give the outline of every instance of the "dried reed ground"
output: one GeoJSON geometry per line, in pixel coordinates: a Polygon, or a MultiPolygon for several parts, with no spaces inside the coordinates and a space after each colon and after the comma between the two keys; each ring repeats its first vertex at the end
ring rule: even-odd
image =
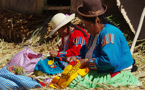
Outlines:
{"type": "MultiPolygon", "coordinates": [[[[26,47],[28,46],[23,45],[26,43],[28,44],[26,45],[29,45],[31,50],[32,50],[37,53],[49,54],[49,51],[47,50],[52,49],[52,45],[56,51],[57,50],[57,46],[55,46],[53,45],[57,42],[55,40],[51,43],[47,43],[40,45],[32,45],[32,42],[29,41],[29,44],[28,42],[23,42],[25,43],[23,44],[18,44],[16,45],[13,43],[4,42],[4,41],[0,39],[0,68],[3,68],[10,60],[16,53],[20,51],[26,47]]],[[[142,86],[140,87],[129,88],[120,86],[121,87],[116,88],[109,86],[105,89],[114,89],[118,90],[131,89],[136,89],[134,90],[141,89],[145,89],[145,55],[144,55],[145,53],[142,52],[142,50],[138,50],[138,52],[134,52],[132,56],[133,56],[136,61],[136,65],[138,66],[138,70],[135,72],[132,73],[139,79],[139,80],[142,84],[142,86]]],[[[42,74],[43,79],[42,78],[39,78],[39,80],[42,80],[46,78],[51,78],[55,76],[55,75],[52,76],[44,74],[43,76],[42,74]]],[[[53,89],[49,87],[42,87],[44,88],[39,89],[41,88],[37,89],[38,90],[40,90],[53,89]]],[[[103,89],[105,88],[101,88],[99,89],[103,89]]]]}
{"type": "MultiPolygon", "coordinates": [[[[38,41],[39,41],[40,38],[38,37],[36,37],[19,44],[4,42],[4,40],[0,39],[0,68],[3,68],[10,60],[15,54],[22,50],[26,47],[29,46],[31,50],[32,50],[37,53],[42,53],[46,55],[50,54],[49,53],[50,48],[51,49],[56,50],[58,50],[56,43],[56,41],[57,43],[59,39],[58,37],[54,38],[52,42],[42,43],[44,44],[39,45],[38,41]]],[[[115,88],[111,86],[106,85],[105,84],[106,88],[96,88],[94,89],[105,90],[131,90],[135,89],[133,90],[145,89],[145,54],[144,56],[145,52],[145,47],[144,42],[145,40],[140,41],[137,45],[136,44],[135,51],[132,56],[133,56],[133,57],[136,61],[136,65],[138,66],[138,70],[135,72],[132,73],[139,79],[139,80],[142,84],[142,86],[138,87],[124,87],[120,86],[117,88],[115,88]]],[[[52,78],[57,75],[49,75],[43,74],[41,77],[33,75],[34,77],[35,78],[36,78],[43,82],[46,78],[52,78]]],[[[47,86],[42,88],[36,89],[35,90],[52,90],[54,89],[47,86]]],[[[131,46],[131,44],[129,41],[129,45],[131,46]]],[[[43,57],[46,58],[46,56],[43,57]]],[[[59,75],[61,74],[56,74],[59,75]]],[[[69,89],[71,88],[66,88],[69,89]]],[[[59,42],[58,44],[60,44],[59,42]]],[[[28,74],[27,76],[29,76],[28,74]]],[[[59,88],[58,90],[60,90],[59,88]]],[[[92,88],[91,90],[93,90],[92,88]]]]}

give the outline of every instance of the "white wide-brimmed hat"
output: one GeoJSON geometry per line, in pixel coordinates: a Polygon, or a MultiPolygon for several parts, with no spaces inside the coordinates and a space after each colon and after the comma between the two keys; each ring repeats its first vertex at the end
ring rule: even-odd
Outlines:
{"type": "Polygon", "coordinates": [[[66,14],[66,15],[62,13],[57,13],[59,14],[54,15],[51,20],[50,22],[52,26],[52,30],[49,34],[49,36],[53,35],[57,30],[68,23],[73,19],[74,19],[75,15],[74,13],[70,15],[66,14]]]}

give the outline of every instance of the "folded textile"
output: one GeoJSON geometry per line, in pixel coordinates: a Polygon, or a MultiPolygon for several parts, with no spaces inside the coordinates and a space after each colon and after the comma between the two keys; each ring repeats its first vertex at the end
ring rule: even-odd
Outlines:
{"type": "Polygon", "coordinates": [[[40,85],[35,79],[25,76],[21,75],[16,75],[13,73],[7,70],[7,67],[6,66],[1,69],[0,70],[0,90],[12,90],[10,89],[15,90],[28,90],[32,88],[34,89],[35,88],[41,87],[41,83],[40,85]]]}
{"type": "Polygon", "coordinates": [[[51,75],[59,73],[63,73],[62,72],[64,68],[66,64],[67,66],[67,62],[61,61],[57,58],[59,57],[50,58],[49,56],[48,58],[41,60],[39,60],[34,69],[36,71],[42,71],[44,73],[51,75]]]}
{"type": "Polygon", "coordinates": [[[52,79],[52,84],[48,85],[51,87],[55,88],[59,86],[59,87],[64,89],[65,88],[78,76],[76,75],[79,75],[83,77],[84,76],[90,71],[89,67],[83,68],[85,69],[80,69],[80,67],[81,65],[79,60],[75,61],[71,61],[73,62],[69,63],[69,65],[65,67],[64,71],[62,72],[61,76],[57,76],[52,79]],[[55,86],[56,85],[58,86],[55,86]]]}
{"type": "Polygon", "coordinates": [[[41,58],[42,60],[42,54],[38,54],[34,52],[28,47],[26,47],[26,48],[16,54],[12,57],[10,61],[6,66],[10,66],[14,65],[23,67],[24,68],[26,73],[30,73],[34,71],[34,68],[37,63],[41,58]]]}

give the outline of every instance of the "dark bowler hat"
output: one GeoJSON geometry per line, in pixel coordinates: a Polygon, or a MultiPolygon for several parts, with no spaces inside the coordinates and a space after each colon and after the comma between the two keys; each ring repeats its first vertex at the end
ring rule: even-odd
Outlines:
{"type": "Polygon", "coordinates": [[[83,4],[82,4],[79,6],[78,6],[77,10],[79,14],[85,17],[95,17],[101,15],[105,13],[107,9],[107,6],[103,4],[102,4],[101,0],[83,0],[83,4]]]}

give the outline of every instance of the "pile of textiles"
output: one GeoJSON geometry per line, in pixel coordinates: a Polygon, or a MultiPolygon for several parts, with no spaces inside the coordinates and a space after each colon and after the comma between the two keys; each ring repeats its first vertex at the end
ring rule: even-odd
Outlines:
{"type": "Polygon", "coordinates": [[[34,52],[28,47],[25,48],[21,51],[17,53],[12,57],[10,61],[6,66],[1,69],[0,70],[0,90],[11,90],[9,89],[16,90],[28,90],[32,88],[35,88],[42,87],[41,84],[36,81],[36,79],[26,76],[28,74],[34,72],[34,68],[38,61],[43,58],[42,55],[43,54],[38,54],[34,52]]]}
{"type": "MultiPolygon", "coordinates": [[[[22,75],[18,75],[14,74],[14,71],[13,73],[8,70],[9,68],[10,70],[10,68],[6,66],[1,69],[0,70],[0,82],[1,82],[0,86],[0,90],[11,90],[9,89],[16,90],[28,90],[32,88],[36,88],[41,87],[41,83],[40,85],[34,78],[31,78],[27,76],[22,75]]],[[[23,73],[18,73],[21,74],[23,73]]],[[[12,69],[11,71],[13,71],[12,69]]]]}

